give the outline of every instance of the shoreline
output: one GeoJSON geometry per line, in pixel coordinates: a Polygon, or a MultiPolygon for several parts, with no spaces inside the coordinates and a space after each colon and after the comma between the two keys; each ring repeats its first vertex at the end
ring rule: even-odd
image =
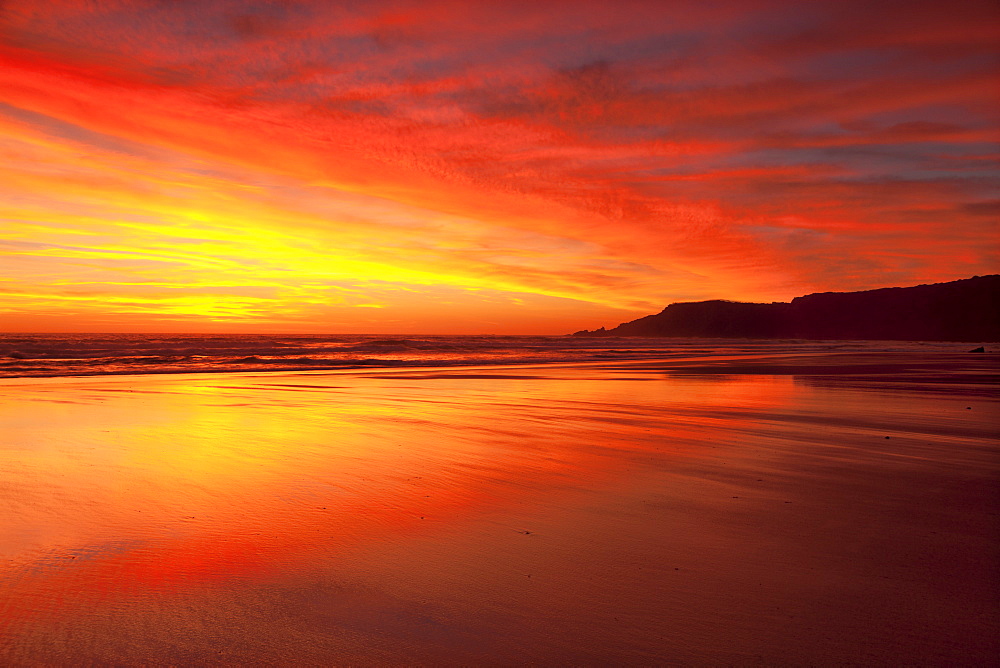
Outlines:
{"type": "MultiPolygon", "coordinates": [[[[261,338],[249,340],[244,337],[175,337],[168,340],[131,338],[125,340],[81,337],[47,342],[43,336],[34,341],[5,341],[0,335],[0,378],[79,377],[113,375],[131,376],[247,372],[251,373],[320,372],[449,367],[569,364],[599,362],[671,362],[675,360],[705,359],[752,355],[767,356],[794,353],[902,352],[936,354],[962,354],[970,351],[963,342],[895,341],[659,338],[578,340],[571,337],[533,337],[486,339],[482,337],[419,337],[399,339],[326,340],[322,337],[261,338]]],[[[998,344],[986,343],[992,351],[998,344]]]]}
{"type": "Polygon", "coordinates": [[[310,367],[297,366],[251,369],[154,370],[141,373],[122,371],[66,374],[43,374],[23,376],[0,376],[0,385],[17,385],[35,380],[55,381],[66,379],[133,378],[227,376],[264,376],[290,374],[315,375],[345,375],[429,373],[441,373],[499,369],[618,368],[653,370],[679,374],[702,375],[749,375],[892,376],[901,372],[899,367],[905,367],[905,374],[927,372],[950,375],[948,379],[941,377],[941,381],[957,379],[954,374],[964,369],[969,380],[983,382],[1000,382],[1000,357],[994,353],[923,351],[805,351],[779,354],[774,352],[724,355],[702,355],[662,358],[583,359],[568,361],[535,361],[486,363],[478,362],[443,364],[428,364],[310,367]]]}

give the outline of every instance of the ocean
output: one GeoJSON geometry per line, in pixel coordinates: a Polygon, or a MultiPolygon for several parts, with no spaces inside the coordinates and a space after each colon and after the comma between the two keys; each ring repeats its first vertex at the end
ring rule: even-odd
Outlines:
{"type": "Polygon", "coordinates": [[[539,336],[465,336],[442,335],[412,336],[300,334],[280,335],[237,334],[185,335],[171,334],[0,334],[0,377],[34,377],[252,371],[321,370],[368,368],[479,366],[522,364],[570,363],[616,360],[664,360],[781,354],[837,352],[897,352],[918,351],[965,352],[976,344],[948,342],[760,340],[738,339],[539,336]]]}

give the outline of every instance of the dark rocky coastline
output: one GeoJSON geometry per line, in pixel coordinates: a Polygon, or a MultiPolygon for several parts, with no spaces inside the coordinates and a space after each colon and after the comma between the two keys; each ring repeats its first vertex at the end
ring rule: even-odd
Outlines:
{"type": "Polygon", "coordinates": [[[1000,275],[989,275],[935,284],[840,293],[833,292],[812,294],[795,298],[789,303],[747,303],[719,300],[671,304],[659,313],[621,324],[614,328],[575,332],[572,336],[605,336],[816,339],[941,341],[1000,341],[1000,275]]]}

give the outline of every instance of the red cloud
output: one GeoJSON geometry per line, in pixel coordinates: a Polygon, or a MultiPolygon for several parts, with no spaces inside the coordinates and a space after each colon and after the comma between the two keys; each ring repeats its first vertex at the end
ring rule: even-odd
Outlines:
{"type": "Polygon", "coordinates": [[[308,188],[316,184],[388,200],[420,213],[429,229],[435,217],[460,217],[497,230],[522,230],[586,246],[595,261],[579,270],[505,266],[495,254],[469,254],[435,231],[433,261],[444,268],[512,281],[526,290],[558,285],[564,297],[615,284],[620,303],[669,301],[676,295],[757,299],[785,298],[806,290],[880,286],[887,274],[909,283],[995,271],[995,232],[973,221],[975,203],[995,198],[984,175],[997,138],[995,102],[997,20],[993,3],[967,3],[945,12],[938,3],[806,5],[791,10],[783,3],[636,3],[530,4],[376,3],[352,10],[314,3],[290,3],[265,9],[235,1],[207,5],[111,4],[9,2],[1,18],[0,83],[6,104],[77,127],[233,170],[247,169],[308,188]],[[640,267],[663,276],[703,276],[657,283],[624,267],[640,267]],[[596,260],[617,262],[621,275],[603,276],[596,260]],[[905,262],[888,259],[887,242],[905,262]]]}

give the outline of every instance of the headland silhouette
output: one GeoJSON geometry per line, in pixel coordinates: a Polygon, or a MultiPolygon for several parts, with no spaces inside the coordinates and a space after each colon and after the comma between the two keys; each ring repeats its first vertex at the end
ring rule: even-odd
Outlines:
{"type": "Polygon", "coordinates": [[[1000,275],[987,275],[943,283],[852,292],[817,293],[794,298],[791,302],[747,303],[722,300],[672,303],[659,313],[621,324],[611,329],[584,330],[572,334],[578,336],[692,337],[721,338],[886,340],[986,342],[1000,340],[1000,275]]]}

